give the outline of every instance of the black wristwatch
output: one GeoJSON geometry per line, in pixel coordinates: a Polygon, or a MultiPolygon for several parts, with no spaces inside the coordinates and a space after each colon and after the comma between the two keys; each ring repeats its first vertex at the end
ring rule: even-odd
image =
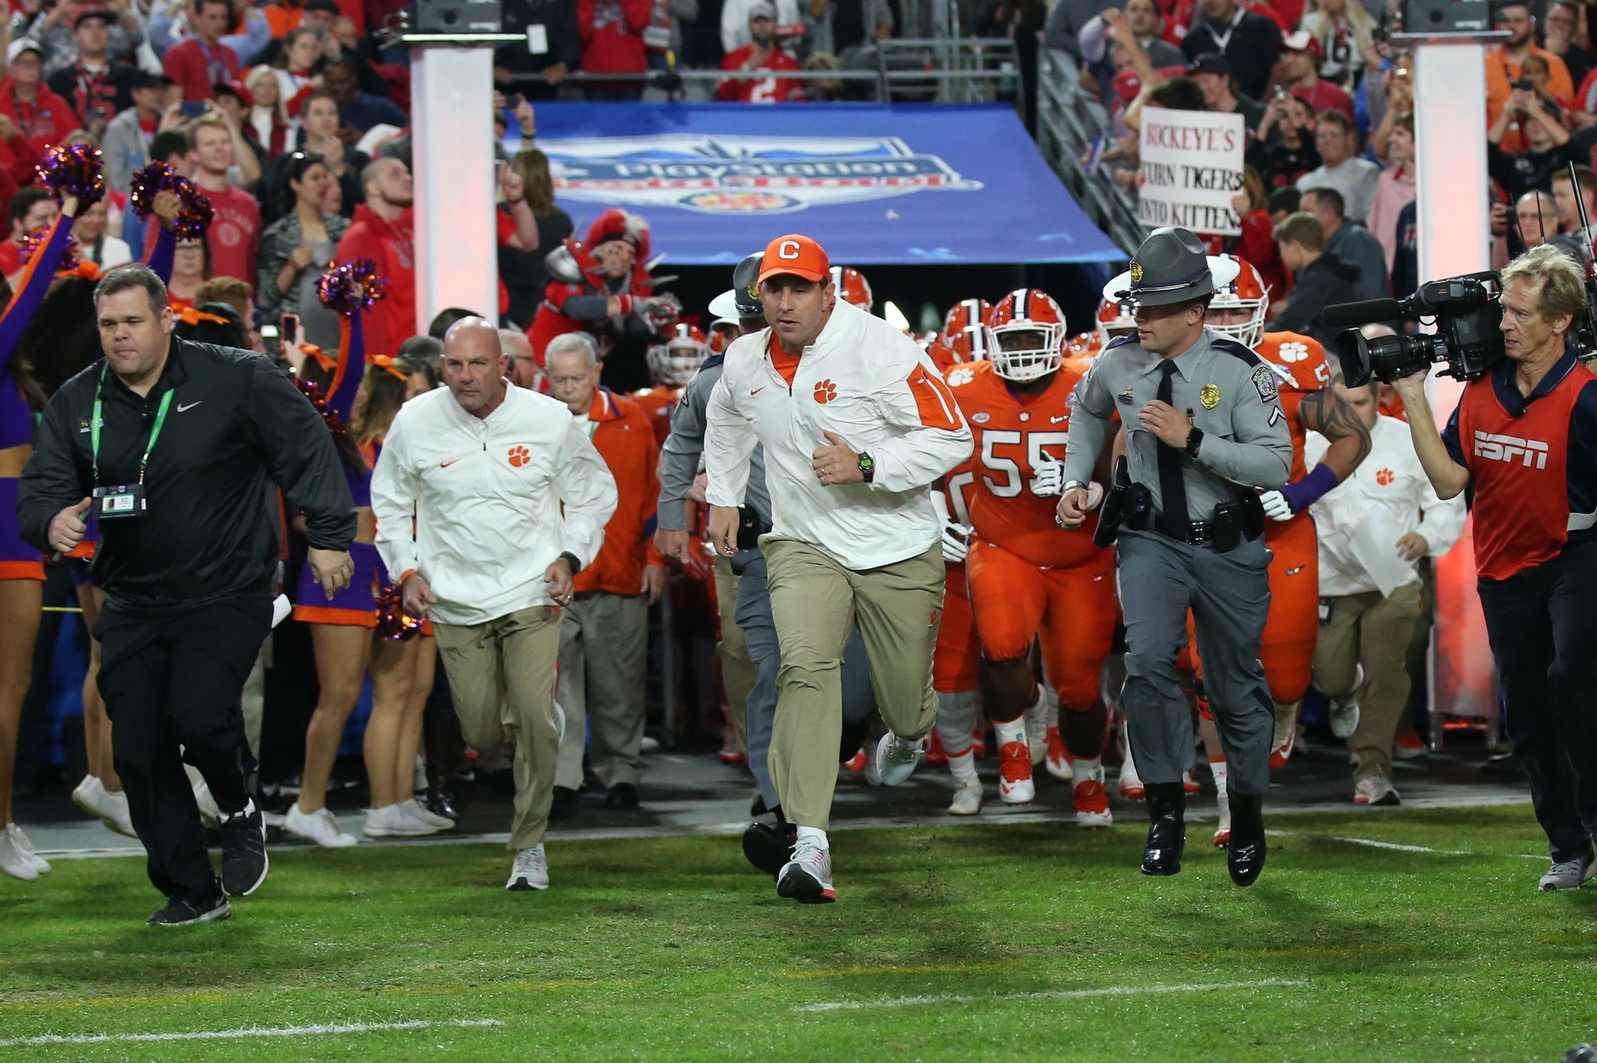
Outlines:
{"type": "Polygon", "coordinates": [[[573,577],[583,568],[582,563],[578,557],[569,551],[564,551],[560,553],[559,558],[567,561],[573,577]]]}
{"type": "Polygon", "coordinates": [[[1188,457],[1196,459],[1203,441],[1204,435],[1201,429],[1192,425],[1183,451],[1188,457]]]}
{"type": "Polygon", "coordinates": [[[862,475],[865,483],[870,484],[873,482],[875,467],[873,458],[867,453],[861,452],[858,456],[858,468],[862,475]]]}

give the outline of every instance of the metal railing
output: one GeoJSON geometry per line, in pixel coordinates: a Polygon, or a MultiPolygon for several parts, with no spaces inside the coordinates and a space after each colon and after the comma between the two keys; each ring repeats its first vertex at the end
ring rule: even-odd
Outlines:
{"type": "MultiPolygon", "coordinates": [[[[711,93],[722,80],[765,80],[771,78],[799,81],[828,81],[872,86],[867,98],[877,103],[898,102],[975,103],[1013,100],[1019,96],[1020,80],[1013,42],[1007,39],[930,37],[880,40],[861,53],[858,62],[870,64],[837,70],[795,71],[730,71],[680,68],[639,72],[574,72],[565,77],[566,84],[599,86],[638,83],[678,100],[687,86],[699,86],[711,93]]],[[[516,74],[511,81],[518,84],[543,84],[542,74],[516,74]]]]}
{"type": "Polygon", "coordinates": [[[1045,47],[1039,48],[1036,137],[1039,149],[1088,216],[1130,256],[1148,232],[1137,218],[1136,206],[1105,169],[1087,166],[1086,161],[1100,140],[1107,144],[1112,134],[1109,115],[1100,102],[1080,87],[1080,72],[1072,56],[1062,51],[1045,47]]]}

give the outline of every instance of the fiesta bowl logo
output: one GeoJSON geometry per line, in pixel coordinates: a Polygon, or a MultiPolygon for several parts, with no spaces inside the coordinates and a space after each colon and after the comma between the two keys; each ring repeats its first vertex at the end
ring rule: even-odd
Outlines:
{"type": "Polygon", "coordinates": [[[655,136],[556,139],[539,142],[550,161],[554,187],[561,198],[640,208],[668,206],[712,214],[788,213],[814,206],[890,198],[926,191],[976,191],[982,183],[965,179],[938,156],[913,152],[901,139],[858,137],[781,137],[693,134],[667,134],[655,136]]]}

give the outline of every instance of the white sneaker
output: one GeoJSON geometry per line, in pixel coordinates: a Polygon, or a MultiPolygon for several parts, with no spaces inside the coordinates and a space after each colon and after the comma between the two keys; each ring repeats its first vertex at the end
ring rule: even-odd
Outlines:
{"type": "Polygon", "coordinates": [[[202,823],[208,827],[219,827],[221,820],[221,812],[205,781],[201,778],[194,781],[192,787],[202,823]]]}
{"type": "Polygon", "coordinates": [[[1218,809],[1217,826],[1212,838],[1212,843],[1215,848],[1226,848],[1229,844],[1231,833],[1231,815],[1228,791],[1221,787],[1217,794],[1217,805],[1218,809]]]}
{"type": "Polygon", "coordinates": [[[325,807],[312,813],[303,812],[297,802],[286,813],[282,826],[284,830],[299,837],[312,841],[319,846],[332,849],[353,847],[358,844],[358,839],[343,831],[333,814],[325,807]]]}
{"type": "Polygon", "coordinates": [[[51,873],[52,866],[36,853],[32,844],[20,827],[13,823],[7,825],[4,832],[5,837],[9,840],[13,848],[32,869],[36,876],[51,873]]]}
{"type": "Polygon", "coordinates": [[[1041,764],[1047,754],[1049,702],[1044,684],[1039,684],[1039,696],[1032,706],[1028,707],[1025,712],[1025,726],[1028,746],[1033,766],[1041,764]]]}
{"type": "Polygon", "coordinates": [[[956,789],[948,810],[950,814],[960,816],[971,816],[979,813],[984,797],[984,786],[978,778],[968,780],[956,780],[956,789]]]}
{"type": "Polygon", "coordinates": [[[505,889],[512,891],[544,890],[549,887],[549,878],[548,867],[543,842],[536,846],[518,850],[505,889]]]}
{"type": "Polygon", "coordinates": [[[25,852],[18,848],[9,831],[0,831],[0,871],[24,881],[36,881],[40,874],[25,852]]]}
{"type": "Polygon", "coordinates": [[[1144,800],[1146,795],[1145,785],[1141,780],[1131,756],[1128,754],[1122,766],[1118,776],[1117,788],[1121,797],[1128,800],[1137,801],[1144,800]]]}
{"type": "Polygon", "coordinates": [[[367,838],[390,837],[415,837],[431,835],[438,830],[406,816],[401,806],[401,802],[381,808],[367,810],[363,833],[367,838]]]}
{"type": "Polygon", "coordinates": [[[96,817],[109,829],[129,837],[138,837],[131,823],[126,793],[108,791],[98,776],[86,775],[72,792],[72,800],[82,810],[96,817]]]}
{"type": "MultiPolygon", "coordinates": [[[[642,738],[640,745],[640,752],[648,753],[658,751],[661,745],[658,740],[647,735],[642,738]]],[[[563,737],[564,728],[562,724],[560,729],[563,737]]],[[[563,709],[561,718],[563,719],[563,709]]]]}
{"type": "Polygon", "coordinates": [[[1351,737],[1360,723],[1360,704],[1356,699],[1345,703],[1331,702],[1329,715],[1331,731],[1336,738],[1345,740],[1351,737]]]}
{"type": "Polygon", "coordinates": [[[1393,806],[1400,804],[1400,795],[1384,775],[1378,773],[1356,782],[1354,804],[1359,805],[1393,806]]]}
{"type": "Polygon", "coordinates": [[[1000,769],[999,788],[1001,801],[1006,804],[1027,804],[1035,799],[1035,787],[1033,775],[1033,761],[1026,743],[1018,742],[1003,743],[999,751],[1000,769]]]}
{"type": "Polygon", "coordinates": [[[780,896],[797,900],[802,903],[829,903],[836,900],[829,851],[813,838],[801,836],[796,843],[792,858],[784,865],[778,878],[778,892],[780,896]]]}
{"type": "Polygon", "coordinates": [[[1545,891],[1577,890],[1587,881],[1597,874],[1597,860],[1588,858],[1553,863],[1547,873],[1539,880],[1538,890],[1545,891]]]}
{"type": "Polygon", "coordinates": [[[420,798],[413,799],[399,803],[406,815],[419,822],[439,831],[450,829],[456,825],[454,821],[431,811],[424,805],[420,798]]]}
{"type": "Polygon", "coordinates": [[[870,761],[874,768],[873,775],[880,780],[878,785],[897,786],[908,779],[924,754],[927,742],[924,737],[916,740],[901,739],[890,731],[879,742],[870,761]]]}

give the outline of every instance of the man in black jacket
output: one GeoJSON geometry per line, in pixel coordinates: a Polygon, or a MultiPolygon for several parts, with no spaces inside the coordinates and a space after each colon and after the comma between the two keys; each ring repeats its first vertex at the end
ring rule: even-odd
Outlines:
{"type": "Polygon", "coordinates": [[[1325,252],[1325,235],[1319,219],[1308,211],[1299,211],[1282,220],[1274,229],[1273,234],[1282,262],[1293,274],[1294,286],[1285,306],[1276,317],[1264,325],[1267,332],[1294,332],[1314,337],[1329,349],[1339,330],[1322,325],[1320,318],[1326,306],[1355,300],[1353,281],[1357,275],[1355,267],[1325,252]]]}
{"type": "Polygon", "coordinates": [[[95,292],[103,359],[66,383],[47,406],[19,486],[18,512],[23,540],[47,552],[69,552],[81,542],[90,512],[100,520],[101,537],[92,572],[107,598],[94,632],[103,644],[99,686],[114,724],[113,749],[135,829],[148,854],[148,876],[169,902],[148,921],[165,927],[228,918],[227,896],[247,895],[260,885],[267,872],[263,819],[244,786],[252,766],[237,701],[271,623],[279,576],[275,484],[306,519],[311,548],[308,561],[329,598],[348,583],[353,568],[347,551],[357,529],[352,497],[337,451],[317,412],[285,375],[259,354],[174,339],[165,285],[144,265],[128,265],[107,273],[95,292]],[[196,805],[181,761],[197,767],[222,810],[222,875],[218,881],[207,853],[196,805]]]}
{"type": "Polygon", "coordinates": [[[1262,100],[1275,61],[1281,36],[1279,26],[1268,17],[1246,10],[1235,0],[1199,0],[1203,16],[1182,40],[1181,49],[1190,62],[1203,55],[1215,52],[1224,56],[1237,91],[1255,100],[1262,100]]]}

